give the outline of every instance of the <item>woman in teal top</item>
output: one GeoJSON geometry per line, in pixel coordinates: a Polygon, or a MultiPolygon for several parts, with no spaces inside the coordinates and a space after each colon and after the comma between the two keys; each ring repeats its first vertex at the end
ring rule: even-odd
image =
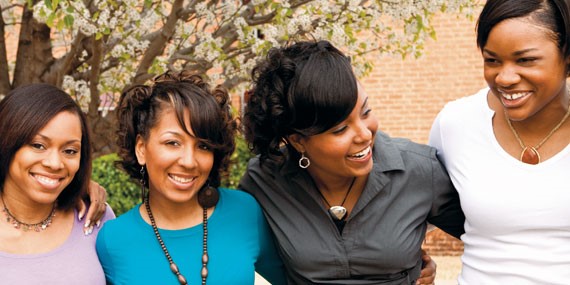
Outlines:
{"type": "Polygon", "coordinates": [[[234,140],[236,125],[229,108],[229,97],[226,91],[220,88],[211,91],[201,77],[184,72],[177,74],[168,72],[156,78],[152,86],[136,86],[123,93],[119,102],[118,119],[119,124],[118,139],[122,166],[132,178],[138,179],[142,184],[143,203],[116,219],[107,223],[98,235],[97,250],[108,284],[211,284],[254,284],[254,271],[258,272],[273,284],[285,284],[285,277],[282,264],[274,245],[270,231],[259,206],[253,197],[246,193],[218,188],[221,174],[227,169],[229,158],[235,147],[234,140]]]}

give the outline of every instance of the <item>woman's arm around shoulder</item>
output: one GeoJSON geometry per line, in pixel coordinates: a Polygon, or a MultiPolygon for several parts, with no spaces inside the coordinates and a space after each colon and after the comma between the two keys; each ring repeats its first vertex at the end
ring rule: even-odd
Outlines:
{"type": "Polygon", "coordinates": [[[435,154],[436,150],[433,148],[432,173],[432,206],[428,218],[428,222],[429,222],[451,235],[459,239],[461,235],[465,232],[464,227],[465,217],[460,204],[459,196],[449,177],[449,176],[442,163],[437,158],[435,154]]]}
{"type": "Polygon", "coordinates": [[[275,238],[274,238],[269,226],[263,214],[260,206],[256,203],[257,220],[259,244],[260,248],[259,256],[256,262],[255,267],[257,272],[273,285],[287,284],[285,269],[281,258],[278,252],[275,238]]]}

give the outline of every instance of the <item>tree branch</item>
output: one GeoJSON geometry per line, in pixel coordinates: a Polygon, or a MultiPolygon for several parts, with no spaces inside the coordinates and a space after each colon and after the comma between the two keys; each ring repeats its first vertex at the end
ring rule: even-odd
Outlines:
{"type": "Polygon", "coordinates": [[[152,64],[153,60],[158,56],[163,53],[167,43],[172,37],[175,31],[177,20],[178,22],[179,17],[177,13],[183,6],[183,0],[175,0],[172,5],[171,11],[164,26],[162,27],[162,31],[159,37],[155,38],[150,44],[145,54],[144,54],[140,64],[136,72],[135,78],[132,80],[133,84],[140,84],[144,83],[144,79],[148,74],[148,70],[152,64]]]}
{"type": "Polygon", "coordinates": [[[19,4],[11,4],[13,5],[9,5],[3,8],[0,5],[0,12],[4,12],[17,7],[23,7],[23,5],[19,4]]]}
{"type": "Polygon", "coordinates": [[[62,57],[55,60],[48,70],[42,77],[45,81],[51,82],[55,82],[59,87],[63,81],[63,77],[67,74],[71,73],[77,66],[73,63],[78,61],[78,57],[83,50],[81,42],[85,39],[85,35],[79,31],[77,35],[74,39],[73,42],[70,46],[70,50],[62,57]]]}

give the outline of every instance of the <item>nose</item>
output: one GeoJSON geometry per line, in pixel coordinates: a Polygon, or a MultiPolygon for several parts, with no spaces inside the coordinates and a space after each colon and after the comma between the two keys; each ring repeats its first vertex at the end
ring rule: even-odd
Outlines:
{"type": "Polygon", "coordinates": [[[509,65],[508,65],[501,68],[495,78],[495,83],[498,85],[505,87],[511,86],[519,82],[521,77],[520,76],[517,71],[516,68],[509,65]]]}
{"type": "Polygon", "coordinates": [[[368,142],[372,139],[373,135],[373,131],[371,127],[367,122],[366,120],[360,120],[357,126],[357,132],[355,138],[355,142],[357,143],[361,143],[368,142]]]}
{"type": "Polygon", "coordinates": [[[56,170],[64,168],[63,161],[61,158],[61,155],[57,150],[53,150],[48,152],[47,155],[42,161],[42,165],[48,168],[56,170]]]}
{"type": "Polygon", "coordinates": [[[188,147],[184,147],[184,149],[181,153],[181,155],[178,162],[182,166],[186,168],[192,168],[196,166],[196,157],[194,152],[194,148],[192,147],[186,146],[188,147]]]}

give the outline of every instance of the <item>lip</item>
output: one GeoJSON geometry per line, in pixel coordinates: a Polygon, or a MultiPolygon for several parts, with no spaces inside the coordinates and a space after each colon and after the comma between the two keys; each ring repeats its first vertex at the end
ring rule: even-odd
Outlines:
{"type": "Polygon", "coordinates": [[[498,96],[497,96],[500,100],[503,106],[507,108],[514,108],[519,107],[523,105],[530,99],[533,92],[531,91],[525,91],[513,90],[509,91],[497,89],[498,96]]]}
{"type": "Polygon", "coordinates": [[[168,176],[169,180],[178,188],[182,188],[185,189],[192,186],[196,181],[199,177],[194,175],[181,174],[169,173],[168,176]]]}
{"type": "Polygon", "coordinates": [[[49,174],[43,173],[37,173],[31,172],[30,175],[34,180],[44,188],[48,190],[54,190],[60,187],[65,177],[60,175],[49,174]]]}
{"type": "Polygon", "coordinates": [[[366,162],[371,158],[372,154],[372,145],[369,145],[357,152],[347,155],[347,159],[351,161],[360,162],[366,162]],[[365,152],[365,155],[362,157],[355,157],[352,155],[358,154],[363,152],[365,152]]]}

